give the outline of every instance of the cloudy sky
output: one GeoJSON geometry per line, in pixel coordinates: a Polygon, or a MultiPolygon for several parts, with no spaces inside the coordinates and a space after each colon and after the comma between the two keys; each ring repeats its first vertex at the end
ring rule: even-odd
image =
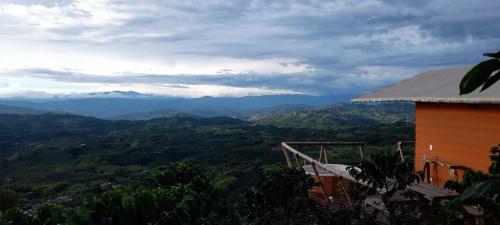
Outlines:
{"type": "Polygon", "coordinates": [[[135,1],[113,0],[0,0],[0,97],[17,96],[40,96],[121,90],[183,97],[216,96],[235,96],[277,94],[361,94],[406,78],[425,70],[445,67],[469,65],[483,60],[482,53],[500,50],[500,1],[496,0],[420,0],[416,1],[396,0],[275,0],[248,0],[244,1],[216,0],[151,0],[135,1]]]}

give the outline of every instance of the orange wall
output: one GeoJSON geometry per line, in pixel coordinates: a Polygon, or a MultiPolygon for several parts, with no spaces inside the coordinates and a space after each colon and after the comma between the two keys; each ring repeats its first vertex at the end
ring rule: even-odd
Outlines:
{"type": "MultiPolygon", "coordinates": [[[[419,103],[416,103],[416,142],[415,163],[416,171],[423,169],[423,160],[424,154],[430,159],[435,159],[466,166],[472,169],[480,170],[486,173],[490,164],[489,153],[490,148],[500,143],[500,105],[488,105],[484,104],[480,105],[436,103],[419,103]],[[432,152],[428,149],[432,143],[432,152]]],[[[434,168],[431,167],[433,183],[442,186],[449,178],[449,173],[447,167],[438,166],[434,168]]]]}

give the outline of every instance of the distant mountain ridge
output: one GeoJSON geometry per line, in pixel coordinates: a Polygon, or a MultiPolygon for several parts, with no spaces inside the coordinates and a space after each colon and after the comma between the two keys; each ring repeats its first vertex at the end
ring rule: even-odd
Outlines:
{"type": "Polygon", "coordinates": [[[31,109],[30,108],[18,107],[12,106],[0,105],[0,114],[42,114],[47,112],[31,109]]]}
{"type": "Polygon", "coordinates": [[[164,111],[190,114],[207,117],[222,116],[247,116],[258,112],[264,109],[281,105],[307,105],[314,106],[327,105],[335,103],[348,101],[352,96],[341,95],[337,96],[284,95],[255,96],[237,97],[206,97],[187,99],[189,98],[176,98],[151,95],[152,96],[145,95],[135,92],[110,92],[108,93],[91,93],[87,95],[92,97],[62,99],[64,98],[50,99],[4,99],[0,100],[0,104],[17,107],[31,108],[35,110],[57,112],[63,112],[78,115],[89,116],[106,119],[145,113],[153,114],[153,112],[160,112],[164,111]],[[122,97],[105,97],[119,95],[122,97]]]}

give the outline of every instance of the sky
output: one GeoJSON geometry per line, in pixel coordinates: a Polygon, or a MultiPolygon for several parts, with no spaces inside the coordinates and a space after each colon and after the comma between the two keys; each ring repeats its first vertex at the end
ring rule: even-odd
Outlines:
{"type": "Polygon", "coordinates": [[[405,79],[427,70],[475,64],[484,59],[482,53],[500,51],[500,0],[420,0],[416,1],[398,0],[241,0],[148,0],[136,1],[114,0],[0,0],[0,97],[45,97],[107,91],[133,91],[151,94],[182,97],[294,94],[326,95],[363,94],[405,79]]]}

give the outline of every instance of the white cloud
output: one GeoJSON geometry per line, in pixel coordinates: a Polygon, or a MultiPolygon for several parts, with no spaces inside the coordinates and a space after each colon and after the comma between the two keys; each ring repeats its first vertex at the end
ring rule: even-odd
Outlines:
{"type": "Polygon", "coordinates": [[[122,84],[80,83],[73,83],[54,81],[49,81],[41,79],[31,78],[16,78],[12,81],[16,82],[16,85],[0,89],[0,97],[17,97],[21,96],[35,98],[44,98],[65,95],[80,95],[86,93],[120,91],[128,91],[133,90],[141,93],[168,96],[193,98],[197,97],[210,96],[218,97],[227,96],[236,97],[252,95],[265,95],[288,94],[306,94],[298,91],[283,89],[273,89],[262,87],[237,87],[218,85],[162,84],[163,85],[153,84],[129,83],[122,84]]]}
{"type": "Polygon", "coordinates": [[[265,75],[270,74],[311,73],[315,70],[309,65],[298,62],[296,59],[284,58],[250,59],[246,59],[215,56],[213,57],[181,54],[183,55],[163,54],[155,55],[151,53],[144,55],[134,52],[129,52],[125,55],[114,52],[108,52],[106,48],[93,48],[89,51],[85,46],[77,46],[55,45],[50,43],[17,42],[0,42],[0,48],[4,50],[0,54],[0,73],[7,74],[22,70],[35,68],[55,71],[104,76],[120,76],[132,74],[167,75],[216,75],[225,73],[238,74],[252,73],[265,75]]]}
{"type": "Polygon", "coordinates": [[[384,44],[390,44],[395,45],[400,47],[413,46],[419,46],[427,44],[433,41],[433,39],[430,34],[423,30],[421,28],[419,25],[410,25],[408,26],[400,27],[382,32],[376,33],[370,36],[370,40],[382,42],[384,44]]]}
{"type": "Polygon", "coordinates": [[[33,28],[48,29],[59,29],[81,27],[94,27],[117,26],[123,25],[126,21],[132,18],[132,15],[127,12],[127,7],[121,7],[108,0],[78,0],[67,5],[63,5],[55,4],[51,6],[39,5],[31,5],[13,4],[9,3],[0,5],[0,14],[15,21],[21,23],[17,25],[33,28]]]}

